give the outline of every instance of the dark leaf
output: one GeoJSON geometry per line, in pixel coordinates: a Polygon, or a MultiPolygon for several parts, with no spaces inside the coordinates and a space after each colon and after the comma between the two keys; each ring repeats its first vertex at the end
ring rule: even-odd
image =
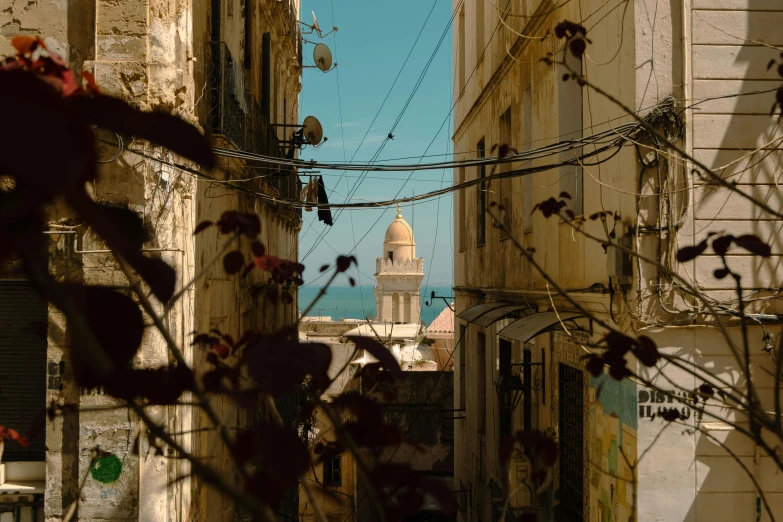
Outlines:
{"type": "Polygon", "coordinates": [[[185,366],[164,367],[149,369],[127,369],[116,372],[109,381],[103,384],[105,392],[115,397],[127,400],[140,399],[145,399],[152,404],[170,405],[176,403],[181,395],[186,391],[192,389],[193,375],[191,370],[185,366]]]}
{"type": "MultiPolygon", "coordinates": [[[[144,325],[141,311],[136,303],[129,297],[108,288],[74,284],[63,284],[59,286],[65,295],[78,310],[99,346],[117,368],[128,367],[142,340],[144,325]]],[[[83,386],[89,388],[104,385],[110,376],[99,372],[96,361],[100,354],[93,354],[85,341],[80,338],[79,329],[71,327],[69,318],[69,333],[73,336],[70,351],[72,365],[77,381],[83,386]]],[[[52,302],[59,308],[64,308],[56,299],[52,302]]]]}
{"type": "Polygon", "coordinates": [[[208,346],[211,346],[220,342],[219,338],[211,335],[201,333],[203,334],[197,334],[194,338],[191,344],[193,345],[200,344],[208,346]]]}
{"type": "Polygon", "coordinates": [[[782,63],[778,65],[777,71],[779,76],[783,77],[783,63],[782,63]]]}
{"type": "Polygon", "coordinates": [[[568,193],[564,191],[559,194],[559,198],[564,199],[572,199],[571,195],[568,193]]]}
{"type": "Polygon", "coordinates": [[[225,255],[223,259],[223,263],[224,269],[227,274],[234,274],[238,272],[244,268],[245,264],[244,257],[240,251],[236,250],[230,252],[225,255]]]}
{"type": "Polygon", "coordinates": [[[622,362],[613,363],[609,365],[609,375],[615,380],[621,380],[631,375],[630,370],[626,367],[624,359],[622,362]]]}
{"type": "Polygon", "coordinates": [[[586,364],[586,368],[590,374],[594,377],[598,377],[603,373],[604,369],[604,362],[602,358],[596,355],[591,355],[588,360],[586,364]]]}
{"type": "Polygon", "coordinates": [[[104,205],[100,205],[105,219],[112,220],[123,236],[123,240],[129,243],[130,248],[137,249],[141,249],[143,245],[149,238],[142,219],[137,213],[127,208],[104,205]]]}
{"type": "Polygon", "coordinates": [[[357,262],[355,256],[338,256],[336,262],[337,272],[345,272],[350,267],[353,262],[354,266],[357,262]]]}
{"type": "Polygon", "coordinates": [[[207,167],[215,166],[215,158],[211,150],[211,145],[204,135],[195,128],[178,117],[160,112],[143,112],[134,108],[122,100],[104,95],[79,98],[79,108],[87,121],[122,134],[126,134],[147,140],[170,149],[174,152],[207,167]]]}
{"type": "Polygon", "coordinates": [[[575,217],[575,213],[572,210],[568,209],[565,212],[565,213],[572,221],[575,217]]]}
{"type": "Polygon", "coordinates": [[[330,268],[330,265],[326,264],[320,267],[319,271],[322,273],[326,271],[330,268]]]}
{"type": "Polygon", "coordinates": [[[675,408],[670,408],[668,409],[664,408],[659,412],[659,416],[668,422],[676,421],[681,419],[681,413],[675,408]]]}
{"type": "Polygon", "coordinates": [[[564,81],[566,81],[570,79],[570,74],[566,73],[567,74],[563,74],[562,79],[564,81]]]}
{"type": "Polygon", "coordinates": [[[677,261],[682,262],[686,262],[694,259],[700,255],[704,253],[708,246],[706,240],[705,240],[700,243],[696,245],[684,247],[680,249],[677,253],[677,261]]]}
{"type": "Polygon", "coordinates": [[[638,341],[638,345],[635,351],[635,354],[640,363],[648,367],[653,367],[657,363],[660,356],[656,345],[652,339],[646,336],[639,336],[638,341]]]}
{"type": "Polygon", "coordinates": [[[310,464],[310,453],[307,447],[299,437],[295,429],[269,423],[261,425],[252,432],[252,440],[243,443],[242,452],[249,446],[251,454],[260,458],[260,464],[257,471],[246,484],[247,491],[271,505],[276,505],[280,498],[286,490],[297,485],[299,475],[308,471],[310,464]]]}
{"type": "Polygon", "coordinates": [[[253,241],[251,244],[251,248],[254,256],[257,257],[263,256],[265,253],[265,248],[263,244],[259,241],[253,241]]]}
{"type": "Polygon", "coordinates": [[[724,256],[728,250],[735,238],[731,235],[725,235],[717,238],[713,240],[712,245],[712,249],[717,255],[724,256]]]}
{"type": "Polygon", "coordinates": [[[251,431],[244,430],[238,434],[234,443],[233,452],[235,459],[240,463],[244,463],[251,458],[254,453],[255,434],[251,431]]]}
{"type": "Polygon", "coordinates": [[[769,70],[773,67],[772,66],[776,63],[776,61],[773,57],[768,63],[766,69],[769,70]]]}
{"type": "Polygon", "coordinates": [[[355,279],[353,277],[349,277],[349,283],[351,287],[355,287],[356,283],[355,279]]]}
{"type": "Polygon", "coordinates": [[[314,389],[323,390],[329,383],[328,370],[331,360],[331,351],[327,345],[318,343],[301,343],[291,337],[296,334],[287,329],[268,335],[257,335],[244,347],[243,356],[247,363],[250,374],[256,382],[260,391],[272,394],[277,396],[297,391],[306,378],[310,375],[314,389]]]}
{"type": "Polygon", "coordinates": [[[714,396],[715,392],[714,388],[708,383],[703,383],[697,390],[698,395],[705,399],[710,398],[714,396]]]}
{"type": "Polygon", "coordinates": [[[224,344],[216,344],[212,346],[212,350],[222,359],[227,358],[230,353],[230,348],[224,344]]]}
{"type": "Polygon", "coordinates": [[[202,221],[195,227],[194,231],[194,235],[199,233],[215,224],[211,221],[202,221]]]}
{"type": "Polygon", "coordinates": [[[713,274],[715,278],[719,279],[723,279],[729,275],[731,271],[727,268],[721,268],[719,269],[715,269],[713,274]]]}
{"type": "Polygon", "coordinates": [[[771,257],[771,247],[755,235],[742,235],[734,239],[735,244],[748,251],[756,255],[763,257],[771,257]]]}
{"type": "Polygon", "coordinates": [[[636,343],[634,339],[626,335],[616,331],[611,331],[606,335],[605,340],[607,346],[608,356],[611,357],[614,353],[622,357],[631,350],[636,343]]]}
{"type": "Polygon", "coordinates": [[[572,55],[577,58],[581,57],[585,53],[587,43],[585,38],[575,38],[569,42],[569,49],[572,55]]]}
{"type": "Polygon", "coordinates": [[[150,287],[153,293],[160,302],[167,303],[173,295],[177,278],[176,271],[161,259],[155,258],[149,258],[140,254],[137,256],[133,256],[129,261],[139,274],[150,287]]]}
{"type": "Polygon", "coordinates": [[[591,220],[595,220],[602,216],[602,212],[597,212],[589,216],[590,221],[591,220]]]}
{"type": "Polygon", "coordinates": [[[376,340],[369,337],[353,336],[347,336],[347,340],[354,342],[357,348],[364,350],[378,360],[382,367],[394,375],[399,375],[402,371],[396,359],[388,349],[376,340]]]}

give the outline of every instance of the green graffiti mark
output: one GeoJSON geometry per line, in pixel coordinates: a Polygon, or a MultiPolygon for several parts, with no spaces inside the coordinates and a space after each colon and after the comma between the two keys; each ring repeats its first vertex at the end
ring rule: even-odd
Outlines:
{"type": "Polygon", "coordinates": [[[116,481],[121,473],[122,469],[122,463],[118,457],[113,454],[108,454],[110,455],[97,457],[90,470],[91,475],[94,480],[103,483],[110,483],[116,481]]]}

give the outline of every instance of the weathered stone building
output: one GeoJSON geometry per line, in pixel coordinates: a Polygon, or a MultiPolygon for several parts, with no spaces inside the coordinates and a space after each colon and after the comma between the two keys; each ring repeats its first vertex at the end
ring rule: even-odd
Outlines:
{"type": "MultiPolygon", "coordinates": [[[[298,97],[301,87],[301,42],[298,28],[299,0],[198,0],[194,2],[89,0],[76,2],[8,2],[0,14],[0,55],[14,54],[9,40],[17,34],[39,35],[50,49],[61,54],[77,74],[91,70],[103,92],[124,99],[145,110],[167,111],[201,127],[216,146],[278,156],[285,155],[285,128],[272,125],[298,122],[298,97]]],[[[142,435],[138,453],[133,448],[142,423],[108,396],[79,389],[73,381],[64,351],[68,332],[62,314],[38,299],[20,266],[14,263],[0,267],[3,330],[11,333],[0,340],[0,424],[24,431],[31,426],[33,414],[18,416],[19,404],[38,415],[52,401],[76,407],[46,423],[46,432],[25,451],[7,443],[4,462],[28,461],[23,474],[8,475],[0,493],[26,495],[15,500],[41,504],[47,521],[61,520],[73,507],[79,520],[233,520],[236,512],[228,499],[192,478],[185,462],[151,448],[142,435]],[[115,480],[90,473],[91,451],[98,446],[120,459],[115,480]],[[14,358],[9,347],[22,343],[30,349],[14,358]]],[[[147,255],[160,257],[177,270],[179,290],[198,278],[171,307],[156,305],[171,333],[198,374],[203,370],[205,354],[190,346],[192,332],[216,328],[235,336],[252,327],[276,328],[295,320],[298,303],[273,303],[262,296],[251,300],[247,287],[267,280],[261,272],[242,279],[224,274],[220,262],[209,268],[225,240],[212,229],[194,237],[194,227],[202,220],[216,221],[226,209],[257,213],[262,221],[261,239],[270,255],[297,260],[301,217],[296,210],[278,207],[253,196],[252,192],[297,199],[299,186],[296,174],[273,165],[221,158],[217,169],[195,175],[174,165],[187,162],[169,151],[123,137],[97,130],[100,139],[100,173],[92,191],[96,200],[128,208],[142,216],[151,238],[143,247],[147,255]]],[[[59,279],[128,290],[128,281],[101,240],[64,208],[54,206],[49,215],[48,267],[59,279]]],[[[228,452],[195,408],[179,406],[149,408],[149,413],[169,428],[183,446],[230,473],[228,452]]],[[[141,368],[166,365],[171,360],[164,340],[150,326],[134,362],[141,368]]],[[[211,404],[226,425],[252,425],[256,416],[221,398],[211,404]]],[[[249,243],[239,246],[249,257],[249,243]]]]}
{"type": "MultiPolygon", "coordinates": [[[[650,336],[664,350],[744,391],[748,381],[715,325],[722,320],[733,343],[741,341],[734,279],[714,277],[721,256],[707,255],[681,265],[674,260],[677,249],[700,242],[711,232],[755,234],[772,246],[772,256],[764,259],[730,250],[727,263],[740,275],[752,326],[749,332],[753,379],[763,407],[772,412],[775,401],[767,335],[780,320],[780,233],[774,216],[728,189],[718,187],[664,147],[655,151],[651,140],[626,140],[614,149],[575,162],[573,158],[595,152],[623,134],[624,125],[636,123],[616,102],[655,122],[676,144],[738,187],[776,209],[780,207],[777,119],[768,115],[780,78],[767,62],[778,57],[780,2],[765,0],[638,1],[634,2],[519,0],[497,3],[480,0],[454,1],[455,151],[467,151],[457,159],[494,155],[493,146],[504,143],[522,152],[538,149],[540,154],[518,162],[455,169],[454,181],[487,180],[455,194],[455,276],[456,314],[455,408],[464,409],[466,418],[456,431],[456,488],[469,492],[461,503],[461,520],[497,520],[510,493],[512,512],[527,509],[534,503],[529,494],[513,494],[530,469],[525,462],[500,463],[497,440],[522,427],[550,431],[560,446],[560,459],[552,475],[537,494],[541,520],[630,520],[637,508],[639,520],[691,521],[766,516],[753,482],[720,443],[731,449],[761,485],[775,513],[780,513],[781,481],[772,479],[773,461],[733,426],[747,421],[731,404],[718,401],[708,409],[720,417],[697,419],[689,407],[634,382],[591,378],[584,368],[585,340],[598,341],[605,334],[526,261],[513,242],[486,212],[492,202],[502,205],[504,224],[547,274],[585,310],[631,334],[650,336]],[[533,212],[534,205],[564,192],[568,210],[585,218],[584,231],[604,239],[614,226],[615,240],[677,272],[719,309],[717,318],[707,311],[702,301],[656,266],[633,260],[580,234],[560,219],[533,212]],[[573,56],[554,28],[565,19],[585,25],[590,42],[581,60],[573,56]],[[670,427],[649,418],[666,406],[681,409],[686,427],[670,427]],[[543,148],[562,141],[590,139],[608,131],[612,136],[602,143],[584,142],[549,152],[543,148]],[[528,175],[492,180],[492,174],[553,165],[528,175]],[[565,76],[580,73],[616,101],[565,76]],[[606,228],[590,215],[602,211],[617,212],[606,228]],[[519,376],[520,389],[504,386],[519,376]]],[[[701,384],[692,373],[668,368],[655,372],[639,368],[653,382],[686,396],[701,384]]]]}

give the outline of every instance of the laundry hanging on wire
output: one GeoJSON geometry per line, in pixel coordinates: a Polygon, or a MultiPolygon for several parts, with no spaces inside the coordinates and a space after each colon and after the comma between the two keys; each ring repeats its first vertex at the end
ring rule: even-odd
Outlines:
{"type": "Polygon", "coordinates": [[[328,205],[328,198],[322,176],[311,176],[308,182],[301,191],[300,197],[300,201],[305,204],[304,210],[310,213],[313,209],[312,205],[318,205],[318,219],[331,227],[333,223],[330,207],[328,205]]]}

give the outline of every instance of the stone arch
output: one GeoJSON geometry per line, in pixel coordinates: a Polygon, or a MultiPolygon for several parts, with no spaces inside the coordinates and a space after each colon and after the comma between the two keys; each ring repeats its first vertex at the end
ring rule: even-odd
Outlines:
{"type": "Polygon", "coordinates": [[[411,323],[411,307],[412,301],[410,293],[405,293],[403,298],[404,312],[404,323],[411,323]]]}

